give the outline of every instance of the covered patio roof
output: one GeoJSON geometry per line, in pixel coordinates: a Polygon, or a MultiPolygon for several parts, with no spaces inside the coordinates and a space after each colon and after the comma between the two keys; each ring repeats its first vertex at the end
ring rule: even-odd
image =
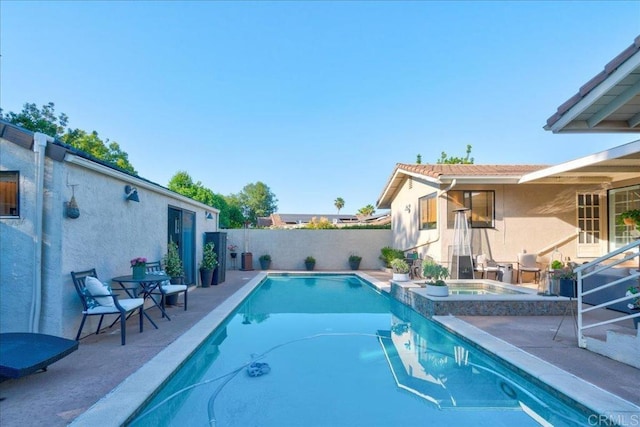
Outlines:
{"type": "Polygon", "coordinates": [[[556,112],[548,119],[544,129],[557,133],[640,132],[640,36],[638,36],[631,45],[608,63],[602,71],[582,86],[576,94],[557,108],[556,112]]]}
{"type": "Polygon", "coordinates": [[[520,179],[518,183],[526,183],[530,182],[541,183],[586,184],[612,184],[616,182],[640,177],[640,139],[632,142],[607,150],[526,174],[520,179]]]}

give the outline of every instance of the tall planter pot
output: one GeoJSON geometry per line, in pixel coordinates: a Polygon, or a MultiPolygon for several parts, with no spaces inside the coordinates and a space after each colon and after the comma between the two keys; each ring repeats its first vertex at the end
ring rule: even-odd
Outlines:
{"type": "Polygon", "coordinates": [[[558,292],[560,296],[575,298],[576,296],[576,290],[577,284],[575,280],[571,279],[559,279],[559,288],[558,292]]]}
{"type": "Polygon", "coordinates": [[[355,260],[349,260],[349,263],[351,270],[358,270],[361,260],[357,259],[355,260]]]}
{"type": "Polygon", "coordinates": [[[209,270],[200,269],[200,273],[201,285],[204,288],[210,287],[212,283],[214,274],[214,270],[213,269],[209,270]]]}
{"type": "Polygon", "coordinates": [[[315,262],[305,262],[305,267],[307,271],[311,271],[313,270],[315,266],[315,262]]]}

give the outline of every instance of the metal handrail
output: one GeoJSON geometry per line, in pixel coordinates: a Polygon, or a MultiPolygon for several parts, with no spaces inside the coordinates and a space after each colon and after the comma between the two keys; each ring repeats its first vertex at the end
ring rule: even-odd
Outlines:
{"type": "Polygon", "coordinates": [[[640,317],[640,312],[604,321],[591,323],[587,325],[584,324],[583,314],[590,311],[601,308],[605,308],[612,304],[636,298],[637,296],[631,295],[613,299],[597,305],[585,308],[582,307],[583,296],[614,286],[626,280],[637,278],[640,287],[640,239],[594,260],[576,267],[574,271],[577,275],[577,303],[578,345],[582,348],[587,348],[587,343],[583,331],[587,329],[612,323],[620,322],[629,319],[640,317]],[[616,280],[603,284],[585,292],[583,289],[583,280],[591,276],[608,270],[620,264],[628,261],[638,257],[639,263],[639,270],[634,273],[616,280]],[[629,253],[628,254],[605,265],[595,268],[593,267],[605,261],[610,261],[612,258],[625,253],[629,253]],[[632,251],[638,247],[638,251],[632,251]]]}

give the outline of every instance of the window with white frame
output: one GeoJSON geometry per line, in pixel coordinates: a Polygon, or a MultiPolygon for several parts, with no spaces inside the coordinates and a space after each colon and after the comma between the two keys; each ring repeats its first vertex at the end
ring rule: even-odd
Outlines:
{"type": "Polygon", "coordinates": [[[619,220],[620,214],[626,211],[634,209],[640,209],[640,185],[635,185],[609,190],[608,196],[609,198],[608,216],[609,234],[609,242],[611,251],[626,245],[638,238],[633,226],[625,224],[619,220]]]}
{"type": "Polygon", "coordinates": [[[597,257],[600,253],[601,229],[601,217],[600,213],[601,205],[601,198],[599,194],[589,193],[577,193],[577,208],[578,240],[577,255],[580,257],[597,257]]]}

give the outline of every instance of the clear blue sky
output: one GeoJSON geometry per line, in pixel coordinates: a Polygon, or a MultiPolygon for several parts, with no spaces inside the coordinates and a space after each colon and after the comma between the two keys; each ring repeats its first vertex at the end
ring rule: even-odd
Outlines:
{"type": "Polygon", "coordinates": [[[204,2],[108,2],[4,1],[0,3],[1,69],[0,107],[6,112],[19,112],[25,102],[55,103],[57,112],[69,115],[69,127],[98,132],[100,136],[118,142],[142,177],[165,186],[177,171],[183,170],[215,192],[225,195],[240,192],[245,184],[263,181],[278,198],[279,213],[335,214],[334,200],[341,196],[346,202],[343,213],[353,213],[369,203],[374,205],[397,162],[414,163],[419,152],[424,163],[435,163],[442,152],[461,157],[470,143],[476,164],[557,164],[637,139],[632,135],[555,135],[542,129],[548,117],[640,34],[640,2],[593,1],[547,2],[363,2],[204,2]]]}

